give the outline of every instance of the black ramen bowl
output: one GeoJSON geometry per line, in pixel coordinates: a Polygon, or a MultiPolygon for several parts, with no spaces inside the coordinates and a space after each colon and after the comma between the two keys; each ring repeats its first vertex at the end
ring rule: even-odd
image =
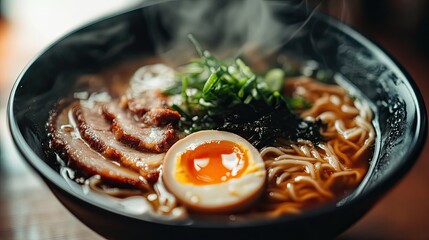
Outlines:
{"type": "Polygon", "coordinates": [[[106,238],[177,239],[253,239],[280,236],[303,239],[332,238],[337,236],[360,218],[390,189],[408,172],[418,157],[426,140],[427,123],[425,106],[416,84],[399,64],[381,48],[356,31],[332,18],[280,2],[268,2],[255,6],[253,1],[199,1],[163,1],[154,3],[148,2],[131,10],[102,19],[78,29],[58,40],[32,61],[24,70],[15,84],[9,98],[8,113],[10,128],[15,143],[26,162],[38,173],[62,204],[87,226],[106,238]],[[79,76],[99,71],[134,58],[143,58],[158,55],[175,64],[187,54],[183,47],[192,48],[185,37],[190,32],[207,47],[222,52],[228,50],[259,49],[259,56],[285,55],[302,62],[317,63],[319,68],[328,70],[341,78],[346,87],[368,102],[373,112],[377,138],[369,170],[363,181],[353,193],[340,201],[305,211],[301,214],[234,223],[230,222],[198,220],[185,224],[143,217],[130,214],[111,202],[85,194],[81,189],[66,181],[55,166],[55,160],[46,153],[47,132],[46,128],[49,112],[58,100],[71,94],[79,76]]]}

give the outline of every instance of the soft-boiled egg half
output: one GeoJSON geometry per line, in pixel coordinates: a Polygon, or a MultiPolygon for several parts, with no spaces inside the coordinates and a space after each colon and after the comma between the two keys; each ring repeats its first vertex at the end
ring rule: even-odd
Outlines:
{"type": "Polygon", "coordinates": [[[189,209],[194,211],[210,213],[233,213],[247,207],[258,198],[261,194],[265,185],[266,177],[265,165],[257,149],[250,144],[247,140],[233,133],[223,131],[211,130],[206,130],[191,134],[175,143],[166,154],[163,166],[162,179],[167,189],[183,204],[189,209]]]}

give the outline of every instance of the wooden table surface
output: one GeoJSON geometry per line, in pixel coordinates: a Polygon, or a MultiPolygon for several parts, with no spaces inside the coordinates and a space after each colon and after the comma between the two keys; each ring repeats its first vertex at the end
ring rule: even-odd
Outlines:
{"type": "MultiPolygon", "coordinates": [[[[0,141],[1,147],[0,170],[0,239],[103,239],[84,225],[63,207],[37,175],[24,162],[17,153],[11,141],[6,122],[5,107],[11,86],[19,73],[32,57],[51,41],[76,25],[94,16],[81,17],[80,22],[70,17],[69,21],[57,22],[56,31],[45,30],[41,31],[30,24],[34,19],[23,14],[18,17],[0,20],[0,141]]],[[[429,239],[429,223],[428,219],[429,211],[429,148],[427,143],[418,161],[407,175],[390,191],[358,222],[338,237],[338,239],[429,239]]],[[[362,25],[360,29],[386,49],[404,66],[418,85],[423,94],[426,105],[429,106],[429,56],[416,48],[412,42],[394,33],[362,25]]],[[[54,10],[44,5],[46,14],[54,10]]]]}

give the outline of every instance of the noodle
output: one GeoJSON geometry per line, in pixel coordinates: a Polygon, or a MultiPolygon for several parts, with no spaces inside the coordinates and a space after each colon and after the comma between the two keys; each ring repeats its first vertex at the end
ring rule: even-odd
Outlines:
{"type": "Polygon", "coordinates": [[[373,144],[375,137],[375,132],[371,124],[372,114],[368,106],[361,102],[352,100],[343,88],[336,86],[323,84],[307,78],[301,78],[294,80],[290,80],[285,84],[295,89],[295,93],[309,101],[312,105],[311,109],[301,112],[301,116],[313,119],[320,119],[327,125],[322,134],[327,139],[327,143],[312,143],[307,141],[285,144],[278,147],[266,147],[260,152],[265,162],[268,172],[268,190],[266,194],[267,203],[263,207],[271,211],[268,215],[278,215],[284,213],[298,213],[305,207],[319,204],[333,199],[344,193],[339,192],[355,188],[361,181],[367,169],[360,161],[367,161],[369,157],[368,148],[373,144]]]}

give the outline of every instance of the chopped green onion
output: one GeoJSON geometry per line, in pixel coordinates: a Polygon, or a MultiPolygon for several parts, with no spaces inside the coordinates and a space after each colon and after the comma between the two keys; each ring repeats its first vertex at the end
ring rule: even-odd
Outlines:
{"type": "Polygon", "coordinates": [[[218,76],[218,72],[220,71],[215,71],[217,72],[212,73],[208,79],[207,80],[202,90],[204,95],[207,95],[213,90],[220,78],[218,76]]]}
{"type": "Polygon", "coordinates": [[[274,92],[277,91],[281,91],[281,90],[283,87],[284,83],[285,73],[282,69],[276,68],[267,72],[264,79],[265,82],[270,91],[274,92]]]}

